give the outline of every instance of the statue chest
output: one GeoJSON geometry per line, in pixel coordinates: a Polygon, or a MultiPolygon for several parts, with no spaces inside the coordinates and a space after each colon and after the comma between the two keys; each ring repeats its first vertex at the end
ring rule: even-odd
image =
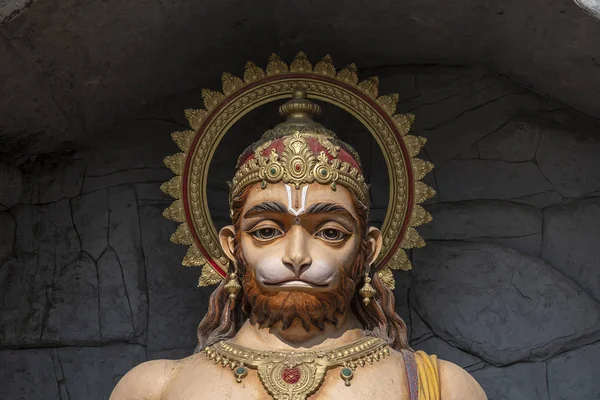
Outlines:
{"type": "MultiPolygon", "coordinates": [[[[403,364],[395,363],[391,360],[355,369],[349,387],[340,375],[341,368],[332,369],[327,372],[317,390],[306,398],[296,394],[301,392],[296,385],[306,385],[311,383],[302,380],[302,376],[298,377],[291,371],[287,371],[284,377],[289,386],[286,394],[286,386],[280,385],[275,387],[271,386],[271,391],[276,391],[279,395],[278,399],[283,400],[323,400],[327,399],[362,400],[384,399],[389,400],[409,400],[407,378],[403,364]],[[295,393],[292,398],[288,396],[295,393]]],[[[223,368],[214,365],[204,365],[203,371],[183,370],[178,376],[167,388],[164,393],[164,400],[215,400],[219,399],[236,400],[254,399],[259,400],[270,400],[275,398],[267,392],[268,382],[261,382],[256,370],[249,370],[243,380],[238,383],[233,371],[228,368],[223,368]]]]}

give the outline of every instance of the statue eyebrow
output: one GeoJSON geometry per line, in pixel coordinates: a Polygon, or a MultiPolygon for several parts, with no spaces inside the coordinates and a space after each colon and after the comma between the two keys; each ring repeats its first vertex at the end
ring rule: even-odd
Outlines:
{"type": "Polygon", "coordinates": [[[320,203],[315,203],[311,205],[307,208],[306,213],[315,214],[319,213],[336,212],[343,212],[347,211],[345,208],[335,203],[319,202],[320,203]]]}
{"type": "Polygon", "coordinates": [[[278,202],[269,201],[267,202],[263,202],[251,208],[244,214],[244,218],[246,218],[260,213],[267,212],[283,213],[287,213],[287,208],[283,204],[278,202]]]}
{"type": "Polygon", "coordinates": [[[306,211],[306,214],[334,213],[343,213],[349,217],[353,220],[355,220],[350,211],[344,207],[338,204],[334,203],[322,202],[318,202],[320,203],[315,203],[309,206],[306,211]]]}

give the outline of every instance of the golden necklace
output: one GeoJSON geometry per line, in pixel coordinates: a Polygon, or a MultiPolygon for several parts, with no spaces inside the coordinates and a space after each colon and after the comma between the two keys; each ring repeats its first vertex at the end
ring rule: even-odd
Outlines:
{"type": "Polygon", "coordinates": [[[207,347],[203,351],[210,360],[232,369],[237,382],[240,383],[248,374],[248,368],[257,369],[260,380],[267,391],[275,400],[304,400],[318,389],[324,380],[327,370],[341,366],[340,376],[348,387],[358,365],[362,367],[367,363],[371,364],[375,361],[379,361],[390,353],[385,341],[379,338],[366,337],[357,341],[338,348],[320,351],[259,351],[250,349],[234,344],[229,341],[222,341],[207,347]]]}

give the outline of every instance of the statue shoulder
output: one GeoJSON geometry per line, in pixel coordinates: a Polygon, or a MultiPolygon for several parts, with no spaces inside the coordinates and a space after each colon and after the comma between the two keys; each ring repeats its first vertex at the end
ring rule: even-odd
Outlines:
{"type": "Polygon", "coordinates": [[[487,396],[481,387],[473,377],[466,371],[460,367],[448,361],[438,360],[441,392],[441,400],[487,400],[487,396]]]}
{"type": "Polygon", "coordinates": [[[178,373],[180,361],[166,360],[155,360],[142,363],[131,370],[125,375],[120,380],[110,396],[110,400],[160,400],[164,389],[173,378],[178,373]]]}
{"type": "Polygon", "coordinates": [[[407,393],[410,399],[429,400],[488,400],[483,390],[473,377],[466,371],[453,363],[439,359],[434,355],[429,355],[420,350],[415,352],[403,350],[402,352],[391,351],[391,355],[399,362],[403,359],[405,368],[407,393]]]}

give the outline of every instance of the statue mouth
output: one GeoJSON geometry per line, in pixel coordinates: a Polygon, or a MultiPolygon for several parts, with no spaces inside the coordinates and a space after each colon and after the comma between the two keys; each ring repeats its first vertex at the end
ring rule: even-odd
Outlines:
{"type": "Polygon", "coordinates": [[[312,282],[300,279],[288,279],[277,282],[264,282],[265,286],[271,287],[276,286],[284,288],[323,288],[328,286],[328,283],[318,284],[312,282]]]}

